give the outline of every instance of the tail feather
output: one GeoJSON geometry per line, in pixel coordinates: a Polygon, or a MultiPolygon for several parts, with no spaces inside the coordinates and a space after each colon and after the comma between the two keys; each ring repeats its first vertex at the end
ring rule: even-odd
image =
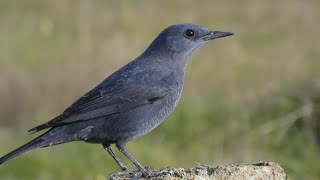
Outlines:
{"type": "Polygon", "coordinates": [[[47,133],[44,134],[34,139],[18,148],[7,154],[0,158],[0,164],[1,164],[11,159],[24,153],[26,153],[37,148],[44,147],[44,145],[43,143],[46,139],[42,137],[47,133]]]}
{"type": "Polygon", "coordinates": [[[39,148],[51,146],[69,142],[82,140],[83,136],[84,138],[87,132],[82,130],[80,132],[78,128],[66,128],[60,127],[62,128],[56,127],[58,128],[53,128],[49,130],[43,134],[34,139],[18,148],[0,158],[0,164],[1,164],[15,157],[33,150],[39,148]]]}

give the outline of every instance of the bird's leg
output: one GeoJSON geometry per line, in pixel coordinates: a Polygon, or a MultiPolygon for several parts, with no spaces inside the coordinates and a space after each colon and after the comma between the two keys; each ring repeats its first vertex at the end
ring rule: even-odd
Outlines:
{"type": "Polygon", "coordinates": [[[123,153],[126,157],[130,159],[133,164],[140,170],[143,175],[147,176],[149,174],[143,166],[128,152],[126,148],[126,143],[118,142],[116,144],[117,148],[118,146],[119,151],[123,153]]]}
{"type": "Polygon", "coordinates": [[[104,148],[113,158],[118,164],[121,168],[123,171],[129,170],[128,169],[116,155],[112,150],[110,146],[110,144],[102,144],[104,148]]]}

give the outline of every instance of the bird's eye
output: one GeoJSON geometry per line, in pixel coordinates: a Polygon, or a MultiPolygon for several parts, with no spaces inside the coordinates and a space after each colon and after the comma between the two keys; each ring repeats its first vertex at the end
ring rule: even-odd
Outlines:
{"type": "Polygon", "coordinates": [[[186,30],[184,34],[187,38],[191,38],[195,37],[195,33],[196,34],[194,30],[190,29],[186,30]]]}

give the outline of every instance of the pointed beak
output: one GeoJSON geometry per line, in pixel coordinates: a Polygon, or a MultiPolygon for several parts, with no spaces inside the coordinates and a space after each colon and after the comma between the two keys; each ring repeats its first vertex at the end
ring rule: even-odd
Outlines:
{"type": "Polygon", "coordinates": [[[202,39],[206,41],[215,39],[224,37],[233,35],[235,34],[231,32],[215,31],[210,31],[209,33],[201,37],[202,39]]]}

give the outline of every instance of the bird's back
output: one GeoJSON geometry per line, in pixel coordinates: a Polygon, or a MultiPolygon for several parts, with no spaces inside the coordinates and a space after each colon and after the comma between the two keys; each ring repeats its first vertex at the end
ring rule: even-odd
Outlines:
{"type": "MultiPolygon", "coordinates": [[[[92,130],[92,134],[88,135],[90,140],[96,141],[96,137],[104,140],[110,140],[111,142],[115,142],[121,139],[130,140],[134,139],[146,134],[151,131],[164,121],[172,111],[176,105],[180,98],[182,90],[183,84],[183,75],[177,73],[181,72],[164,69],[163,68],[160,72],[158,68],[149,67],[145,70],[137,71],[132,74],[132,72],[129,74],[137,76],[135,77],[130,77],[135,79],[136,83],[141,83],[149,86],[156,87],[160,89],[165,89],[169,91],[165,96],[155,100],[155,102],[147,104],[143,106],[131,109],[125,112],[104,117],[100,119],[93,123],[97,130],[92,130]],[[103,137],[100,136],[104,133],[103,137]]],[[[90,124],[88,121],[85,127],[90,124]]],[[[118,75],[114,75],[115,78],[118,75]]]]}

